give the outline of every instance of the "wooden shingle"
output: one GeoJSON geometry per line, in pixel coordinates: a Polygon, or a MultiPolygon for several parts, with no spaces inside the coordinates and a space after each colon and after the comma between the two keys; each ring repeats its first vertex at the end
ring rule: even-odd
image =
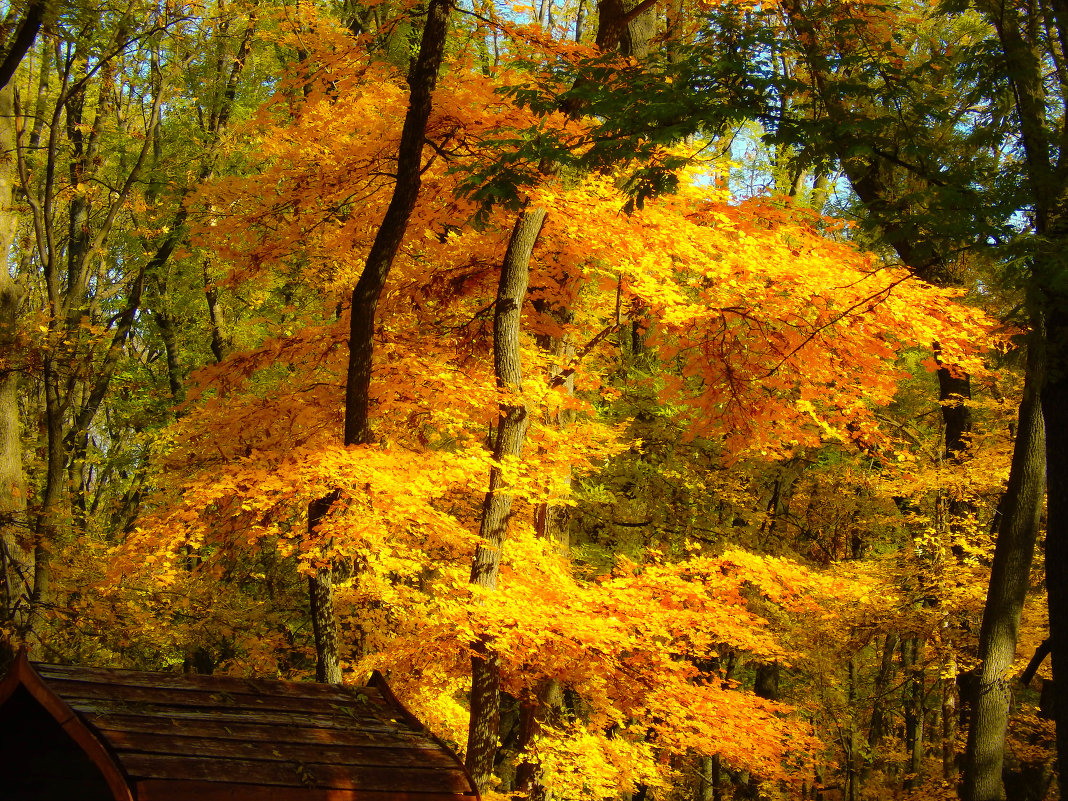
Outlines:
{"type": "Polygon", "coordinates": [[[458,758],[398,701],[377,671],[365,687],[61,666],[31,663],[22,654],[0,686],[0,775],[16,779],[0,783],[0,799],[98,798],[131,801],[270,799],[276,801],[475,801],[479,796],[458,758]]]}

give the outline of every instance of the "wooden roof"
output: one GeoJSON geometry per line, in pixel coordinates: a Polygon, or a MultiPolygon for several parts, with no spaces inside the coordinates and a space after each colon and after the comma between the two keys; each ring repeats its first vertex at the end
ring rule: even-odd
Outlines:
{"type": "Polygon", "coordinates": [[[458,758],[398,701],[377,671],[365,687],[75,667],[30,663],[22,654],[0,686],[0,712],[23,688],[70,736],[99,769],[114,798],[132,801],[269,799],[276,801],[455,801],[476,801],[479,796],[458,758]]]}

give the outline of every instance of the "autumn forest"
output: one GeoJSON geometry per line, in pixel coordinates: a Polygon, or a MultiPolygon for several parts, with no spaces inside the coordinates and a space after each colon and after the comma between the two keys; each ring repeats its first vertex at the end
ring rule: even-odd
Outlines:
{"type": "Polygon", "coordinates": [[[13,0],[0,10],[0,462],[0,668],[22,648],[47,663],[361,684],[380,669],[405,704],[459,755],[487,800],[622,801],[1055,799],[1068,756],[1068,638],[1068,0],[423,0],[13,0]]]}

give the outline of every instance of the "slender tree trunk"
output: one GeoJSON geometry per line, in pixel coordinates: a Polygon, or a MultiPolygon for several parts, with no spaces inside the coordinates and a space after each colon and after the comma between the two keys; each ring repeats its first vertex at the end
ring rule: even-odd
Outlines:
{"type": "Polygon", "coordinates": [[[908,756],[908,776],[904,783],[904,789],[909,790],[917,788],[921,782],[921,771],[923,762],[924,688],[924,672],[921,658],[922,652],[922,641],[915,637],[909,637],[901,641],[901,660],[905,681],[903,688],[903,700],[905,724],[905,745],[908,756]]]}
{"type": "MultiPolygon", "coordinates": [[[[522,395],[522,368],[519,345],[521,313],[529,278],[529,262],[546,216],[546,209],[529,206],[519,217],[514,227],[502,267],[495,305],[494,326],[494,366],[498,387],[504,396],[501,401],[494,451],[495,466],[491,469],[489,489],[484,500],[480,532],[482,542],[475,551],[470,582],[488,589],[496,589],[500,559],[512,503],[504,468],[515,465],[521,455],[529,422],[528,410],[522,395]]],[[[473,645],[471,708],[466,765],[481,793],[490,787],[499,731],[499,660],[486,638],[473,645]]]]}
{"type": "Polygon", "coordinates": [[[153,316],[164,345],[167,367],[168,382],[172,398],[177,403],[184,400],[184,377],[181,371],[179,346],[177,336],[177,320],[168,307],[168,282],[159,276],[164,273],[164,268],[177,245],[184,239],[184,224],[187,213],[183,204],[172,222],[169,233],[145,267],[145,274],[153,276],[155,287],[153,309],[153,316]]]}
{"type": "MultiPolygon", "coordinates": [[[[958,716],[957,663],[955,645],[950,638],[946,637],[943,642],[945,653],[941,677],[942,689],[942,745],[943,779],[953,783],[957,776],[957,761],[956,744],[958,732],[958,716]]],[[[948,629],[948,621],[943,625],[948,629]]]]}
{"type": "Polygon", "coordinates": [[[346,386],[346,410],[344,440],[346,444],[365,444],[372,441],[373,434],[369,426],[369,390],[372,372],[374,327],[376,309],[395,257],[398,252],[417,201],[421,184],[422,155],[427,124],[432,108],[432,96],[443,55],[452,0],[430,0],[418,55],[409,76],[410,98],[399,145],[397,161],[397,179],[391,200],[368,255],[365,266],[351,296],[350,347],[346,386]]]}
{"type": "Polygon", "coordinates": [[[210,347],[216,363],[220,363],[231,353],[233,346],[233,340],[228,328],[225,313],[220,302],[218,287],[209,274],[207,260],[203,264],[204,274],[204,289],[211,330],[211,336],[210,347]]]}
{"type": "Polygon", "coordinates": [[[873,684],[873,700],[871,722],[868,737],[868,750],[871,756],[868,761],[868,770],[874,760],[874,756],[886,733],[886,703],[891,680],[894,670],[894,655],[900,642],[897,632],[887,632],[883,645],[880,666],[873,684]]]}
{"type": "MultiPolygon", "coordinates": [[[[527,206],[514,226],[502,268],[495,309],[494,328],[494,358],[497,383],[502,392],[508,393],[501,403],[494,452],[495,461],[500,465],[519,459],[529,423],[528,410],[522,396],[522,372],[519,347],[520,316],[529,277],[529,262],[546,216],[545,208],[527,206]]],[[[489,642],[484,638],[472,645],[472,689],[466,766],[481,793],[490,787],[499,731],[500,663],[489,642]]],[[[618,48],[627,55],[645,56],[655,21],[652,0],[603,0],[599,4],[599,17],[596,44],[603,52],[618,48]]],[[[484,501],[480,532],[483,541],[476,550],[472,566],[471,582],[490,589],[495,587],[512,500],[501,466],[491,469],[489,490],[484,501]]],[[[554,168],[548,167],[542,171],[549,175],[554,168]]]]}
{"type": "MultiPolygon", "coordinates": [[[[430,0],[418,55],[409,75],[410,98],[401,134],[397,160],[397,178],[391,200],[368,255],[365,267],[352,293],[348,368],[346,380],[346,409],[344,427],[345,445],[367,444],[374,440],[369,421],[370,385],[373,361],[374,322],[378,303],[418,198],[421,184],[422,155],[427,125],[432,108],[432,96],[443,57],[452,0],[430,0]]],[[[331,564],[318,566],[309,580],[309,592],[314,618],[319,620],[315,627],[318,677],[323,681],[341,681],[333,597],[333,573],[331,564]]],[[[336,496],[332,495],[326,508],[319,511],[312,508],[328,499],[313,502],[309,508],[309,526],[325,515],[336,496]]]]}
{"type": "Polygon", "coordinates": [[[858,734],[855,720],[850,711],[855,705],[857,693],[856,661],[855,657],[848,660],[847,667],[847,709],[846,713],[847,721],[842,735],[845,758],[845,767],[843,779],[845,790],[845,801],[857,801],[860,778],[858,768],[859,759],[858,734]]]}
{"type": "Polygon", "coordinates": [[[1014,661],[1021,614],[1030,579],[1030,572],[1043,498],[1045,465],[1044,425],[1039,394],[1044,372],[1043,342],[1044,333],[1038,325],[1030,337],[1024,393],[1020,408],[1008,487],[1000,505],[1001,513],[989,587],[980,634],[979,653],[981,668],[977,695],[973,702],[966,750],[963,792],[963,801],[1000,801],[1005,798],[1002,776],[1005,737],[1011,698],[1006,673],[1014,661]]]}
{"type": "MultiPolygon", "coordinates": [[[[970,404],[971,387],[969,374],[942,365],[940,344],[934,343],[934,354],[938,362],[939,398],[944,427],[944,458],[947,464],[960,468],[965,463],[973,421],[970,404]]],[[[955,783],[957,776],[958,691],[957,686],[957,663],[953,633],[955,625],[948,615],[943,615],[941,646],[943,661],[941,673],[941,697],[943,779],[955,783]]],[[[942,530],[943,536],[955,537],[963,534],[962,520],[974,510],[974,505],[959,497],[951,497],[946,505],[947,518],[942,530]]],[[[948,553],[958,554],[958,546],[952,541],[948,553]]]]}
{"type": "MultiPolygon", "coordinates": [[[[30,208],[36,249],[47,292],[49,349],[43,360],[47,454],[44,491],[34,530],[34,583],[23,633],[31,649],[31,656],[37,656],[44,607],[48,600],[50,577],[49,556],[62,531],[69,528],[70,514],[66,481],[72,458],[78,457],[87,432],[108,389],[140,305],[144,279],[144,267],[132,281],[126,308],[118,315],[107,352],[95,368],[90,390],[79,387],[78,347],[82,337],[81,325],[91,306],[88,291],[90,262],[109,238],[120,211],[140,177],[157,132],[164,87],[155,92],[140,152],[108,204],[100,207],[100,220],[91,225],[89,195],[76,188],[69,200],[66,243],[57,242],[56,229],[60,224],[54,177],[63,148],[70,147],[69,179],[75,188],[88,182],[100,167],[99,150],[105,120],[114,107],[113,62],[104,61],[98,73],[95,115],[91,123],[82,122],[87,82],[72,88],[68,84],[69,70],[61,69],[60,99],[50,114],[39,117],[30,136],[30,147],[34,150],[43,116],[51,117],[47,146],[40,152],[28,152],[20,134],[16,139],[15,152],[22,192],[30,208]],[[45,162],[43,182],[31,176],[28,161],[38,155],[45,162]],[[66,274],[62,276],[60,262],[65,260],[66,274]],[[65,130],[66,144],[60,140],[65,130]]],[[[71,61],[87,80],[87,37],[77,41],[71,61]]],[[[126,33],[120,29],[113,34],[114,41],[125,42],[126,33]]],[[[42,75],[41,89],[48,84],[42,75]]]]}
{"type": "Polygon", "coordinates": [[[45,423],[47,439],[47,454],[45,487],[34,531],[34,579],[23,630],[20,635],[27,644],[31,658],[42,659],[43,608],[49,598],[51,573],[50,566],[51,549],[58,541],[63,522],[70,516],[64,511],[66,466],[66,449],[64,445],[62,407],[53,357],[48,356],[44,365],[45,423]]]}

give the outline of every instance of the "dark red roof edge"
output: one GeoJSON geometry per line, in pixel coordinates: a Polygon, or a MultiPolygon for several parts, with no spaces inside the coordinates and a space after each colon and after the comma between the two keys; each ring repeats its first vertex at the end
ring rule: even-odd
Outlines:
{"type": "Polygon", "coordinates": [[[480,801],[481,796],[476,784],[463,762],[453,750],[447,744],[431,731],[400,701],[389,686],[387,681],[380,671],[376,669],[372,674],[366,686],[378,689],[386,700],[396,708],[404,717],[407,723],[417,729],[421,730],[446,752],[457,764],[465,775],[472,790],[473,797],[480,801]]]}
{"type": "Polygon", "coordinates": [[[19,652],[14,665],[0,684],[0,706],[20,687],[24,687],[30,694],[78,744],[97,767],[106,781],[116,801],[134,801],[128,778],[106,744],[88,727],[71,707],[51,689],[30,663],[26,649],[22,648],[19,652]]]}

